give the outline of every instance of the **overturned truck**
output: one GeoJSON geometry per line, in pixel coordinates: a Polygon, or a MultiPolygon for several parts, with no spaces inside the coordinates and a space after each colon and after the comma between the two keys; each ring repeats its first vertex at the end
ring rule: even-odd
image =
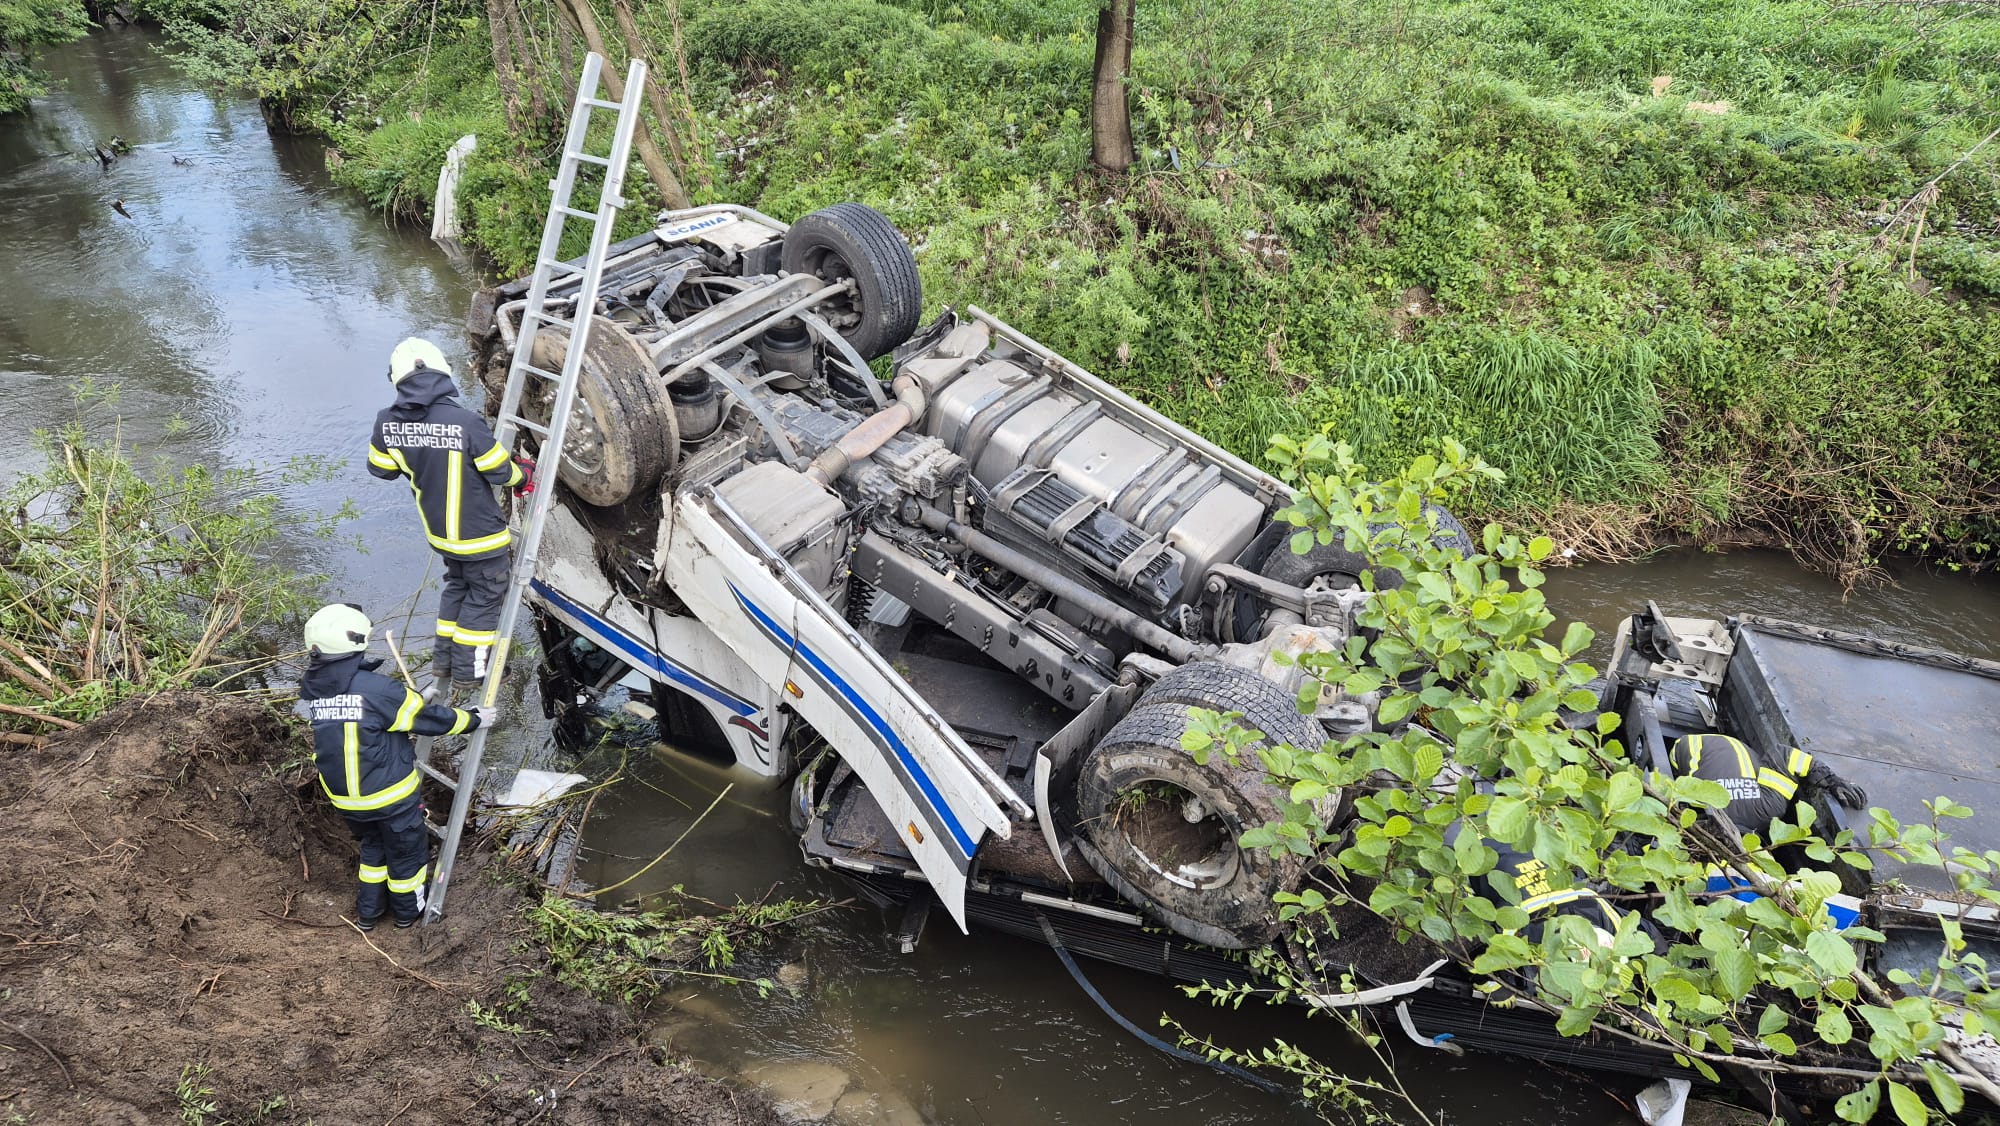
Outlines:
{"type": "MultiPolygon", "coordinates": [[[[1284,794],[1249,763],[1195,762],[1180,743],[1196,709],[1238,712],[1269,741],[1311,746],[1376,727],[1378,696],[1324,692],[1309,715],[1297,710],[1300,654],[1342,647],[1355,632],[1369,561],[1334,544],[1296,555],[1277,512],[1291,500],[1286,487],[975,307],[919,325],[923,294],[904,239],[875,211],[842,203],[788,225],[746,208],[722,205],[664,214],[657,228],[611,248],[563,460],[562,497],[545,531],[533,592],[551,674],[598,689],[637,675],[676,743],[713,746],[760,776],[794,779],[794,823],[809,862],[845,873],[883,904],[904,903],[903,941],[914,944],[927,910],[1190,980],[1245,980],[1246,962],[1224,955],[1280,937],[1274,894],[1299,886],[1303,860],[1237,845],[1243,831],[1279,817],[1284,794]]],[[[1624,630],[1600,704],[1623,715],[1642,762],[1688,730],[1731,730],[1761,749],[1822,744],[1902,816],[1938,790],[1903,761],[1922,738],[1922,767],[2000,792],[1987,732],[2000,712],[2000,667],[1771,623],[1671,620],[1649,608],[1624,630]],[[1882,678],[1860,661],[1948,681],[1925,686],[1946,716],[1901,742],[1845,738],[1836,677],[1882,678]]],[[[1418,1043],[1485,1048],[1637,1074],[1680,1074],[1667,1050],[1635,1041],[1559,1037],[1546,1013],[1491,1005],[1465,974],[1393,939],[1363,912],[1314,953],[1323,981],[1352,971],[1362,990],[1327,1002],[1383,1005],[1418,1043]]],[[[1911,965],[1936,948],[1938,915],[1996,934],[1994,912],[1950,893],[1862,883],[1851,890],[1875,925],[1896,924],[1911,965]]],[[[490,402],[498,400],[525,306],[523,280],[481,294],[468,325],[490,402]]],[[[539,367],[558,368],[566,330],[547,327],[531,345],[539,367]]],[[[1459,523],[1441,509],[1428,514],[1441,544],[1472,549],[1459,523]]],[[[1320,803],[1330,825],[1346,812],[1335,794],[1320,803]]],[[[1868,722],[1894,725],[1897,708],[1870,708],[1868,722]]]]}

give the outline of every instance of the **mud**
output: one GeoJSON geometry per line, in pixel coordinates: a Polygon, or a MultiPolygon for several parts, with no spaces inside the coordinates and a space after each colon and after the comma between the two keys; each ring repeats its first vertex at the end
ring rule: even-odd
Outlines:
{"type": "Polygon", "coordinates": [[[631,1014],[553,983],[518,918],[532,890],[487,849],[462,855],[448,918],[436,926],[361,934],[341,921],[351,915],[355,854],[344,825],[317,793],[302,734],[261,706],[211,694],[183,693],[129,704],[40,751],[8,754],[0,795],[0,1121],[40,1123],[576,1123],[670,1122],[704,1126],[765,1126],[779,1121],[767,1101],[686,1069],[646,1042],[631,1014]],[[507,1001],[510,986],[529,1000],[517,1035],[475,1021],[473,1003],[492,1010],[507,1001]]]}

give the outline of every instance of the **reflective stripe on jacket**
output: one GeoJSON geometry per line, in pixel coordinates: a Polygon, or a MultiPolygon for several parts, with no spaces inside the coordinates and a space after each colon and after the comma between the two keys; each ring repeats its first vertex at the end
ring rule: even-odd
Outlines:
{"type": "Polygon", "coordinates": [[[1690,734],[1676,741],[1670,753],[1670,764],[1677,775],[1705,778],[1725,786],[1732,798],[1725,810],[1732,822],[1745,831],[1766,832],[1773,818],[1789,815],[1800,784],[1813,768],[1812,756],[1800,749],[1791,749],[1782,768],[1765,765],[1748,745],[1735,737],[1713,733],[1690,734]]]}
{"type": "Polygon", "coordinates": [[[378,413],[369,449],[369,472],[382,479],[408,478],[429,543],[438,551],[457,558],[478,559],[500,554],[509,547],[511,536],[491,486],[512,487],[525,479],[522,470],[479,415],[457,402],[455,386],[447,374],[420,367],[398,384],[397,404],[378,413]]]}
{"type": "Polygon", "coordinates": [[[391,816],[414,800],[419,782],[411,734],[444,735],[464,733],[479,726],[475,713],[425,701],[401,683],[373,671],[380,662],[357,653],[328,658],[314,657],[301,684],[301,697],[313,725],[315,762],[324,791],[334,806],[349,816],[369,820],[391,816]]]}

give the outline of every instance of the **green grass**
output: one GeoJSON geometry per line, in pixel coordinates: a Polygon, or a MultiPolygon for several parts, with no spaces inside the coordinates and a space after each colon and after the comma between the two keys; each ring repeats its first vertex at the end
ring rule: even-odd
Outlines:
{"type": "MultiPolygon", "coordinates": [[[[1477,514],[1575,522],[1617,513],[1627,532],[1714,539],[1773,532],[1815,561],[1851,569],[1888,550],[1983,566],[2000,534],[2000,439],[1994,423],[2000,248],[1982,232],[2000,226],[1999,145],[1945,180],[1910,269],[1907,225],[1878,250],[1879,219],[2000,123],[2000,13],[1927,22],[1922,10],[1837,8],[1817,0],[1461,0],[1423,4],[1385,0],[1153,0],[1141,5],[1133,98],[1141,160],[1127,180],[1106,183],[1089,172],[1086,108],[1095,6],[1090,0],[686,0],[692,87],[716,196],[789,217],[848,198],[880,207],[913,237],[931,303],[980,304],[1238,452],[1257,457],[1273,431],[1321,429],[1350,441],[1373,464],[1397,464],[1449,433],[1508,473],[1477,514]]],[[[344,177],[389,207],[415,199],[451,130],[489,120],[465,188],[473,238],[511,270],[527,260],[541,218],[539,153],[501,142],[482,26],[470,18],[433,57],[430,88],[383,76],[362,85],[389,125],[337,131],[344,177]]]]}

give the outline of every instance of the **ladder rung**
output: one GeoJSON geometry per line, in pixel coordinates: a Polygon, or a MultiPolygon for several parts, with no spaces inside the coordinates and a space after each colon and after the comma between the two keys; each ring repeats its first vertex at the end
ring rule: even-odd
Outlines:
{"type": "Polygon", "coordinates": [[[548,437],[549,431],[545,426],[520,416],[507,416],[501,421],[510,422],[518,428],[527,430],[543,438],[548,437]]]}
{"type": "Polygon", "coordinates": [[[585,98],[581,101],[586,106],[617,111],[621,111],[625,108],[622,103],[593,98],[585,98]]]}
{"type": "Polygon", "coordinates": [[[417,769],[428,777],[449,789],[455,792],[458,784],[455,779],[425,762],[417,761],[415,765],[417,769]]]}
{"type": "Polygon", "coordinates": [[[551,382],[559,382],[561,378],[559,373],[540,368],[532,364],[523,364],[523,370],[551,382]]]}
{"type": "Polygon", "coordinates": [[[598,218],[597,214],[566,206],[561,206],[554,209],[569,217],[592,222],[596,222],[598,218]]]}
{"type": "Polygon", "coordinates": [[[549,259],[540,259],[537,263],[539,267],[547,268],[553,271],[571,275],[579,275],[584,272],[582,268],[566,262],[549,259]]]}
{"type": "Polygon", "coordinates": [[[581,162],[589,163],[608,168],[610,164],[609,158],[581,152],[565,154],[571,159],[581,162]]]}
{"type": "Polygon", "coordinates": [[[432,822],[426,821],[426,827],[431,836],[440,840],[445,838],[446,832],[444,827],[432,822]]]}
{"type": "Polygon", "coordinates": [[[535,318],[539,326],[552,326],[567,329],[574,327],[574,322],[568,319],[554,316],[544,313],[536,313],[535,318]]]}

